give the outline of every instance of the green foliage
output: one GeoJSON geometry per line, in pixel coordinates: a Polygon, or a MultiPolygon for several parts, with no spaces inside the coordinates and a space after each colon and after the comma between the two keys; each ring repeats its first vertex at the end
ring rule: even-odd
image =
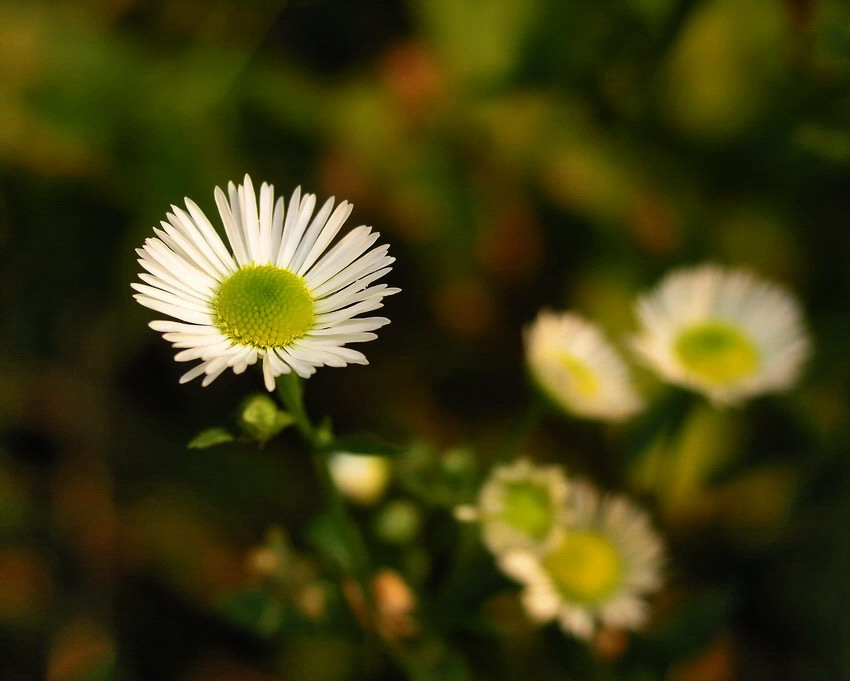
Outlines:
{"type": "Polygon", "coordinates": [[[850,296],[847,178],[850,173],[850,11],[845,1],[652,0],[604,3],[575,0],[429,0],[304,3],[35,3],[13,0],[0,4],[0,458],[0,678],[42,678],[44,661],[87,660],[85,644],[66,654],[57,625],[79,616],[108,629],[115,658],[57,679],[230,678],[477,680],[772,678],[815,681],[848,677],[850,418],[847,300],[850,296]],[[306,383],[293,374],[279,379],[277,396],[251,395],[262,383],[255,366],[208,388],[181,384],[168,346],[145,325],[154,317],[134,304],[126,287],[138,270],[133,253],[171,206],[190,195],[218,226],[212,189],[245,174],[274,183],[287,202],[293,187],[355,203],[351,224],[374,224],[399,260],[387,281],[404,289],[381,311],[394,322],[366,347],[370,367],[323,368],[306,383]],[[525,422],[521,330],[541,307],[572,308],[600,322],[624,351],[633,330],[633,296],[674,266],[710,260],[745,266],[784,283],[800,296],[816,349],[795,391],[720,413],[692,394],[664,388],[646,370],[637,377],[651,408],[628,424],[596,427],[547,412],[525,422]],[[554,628],[533,628],[511,583],[482,546],[477,526],[454,521],[454,508],[473,502],[493,461],[521,454],[565,466],[606,488],[631,493],[650,509],[668,541],[669,578],[647,632],[629,637],[623,651],[575,642],[554,628]],[[393,475],[383,503],[346,509],[365,538],[371,573],[392,568],[413,591],[416,634],[365,626],[342,592],[343,579],[363,570],[349,535],[330,512],[312,452],[384,455],[393,475]],[[257,575],[248,558],[259,548],[285,559],[285,569],[257,575]],[[272,523],[287,528],[286,550],[263,534],[272,523]]]}
{"type": "Polygon", "coordinates": [[[223,443],[233,442],[235,438],[231,432],[225,428],[221,427],[213,427],[202,431],[189,442],[187,447],[191,449],[204,449],[223,443]]]}
{"type": "Polygon", "coordinates": [[[326,451],[339,451],[352,454],[386,456],[395,456],[404,452],[404,448],[391,444],[379,437],[365,432],[332,438],[325,446],[326,451]]]}

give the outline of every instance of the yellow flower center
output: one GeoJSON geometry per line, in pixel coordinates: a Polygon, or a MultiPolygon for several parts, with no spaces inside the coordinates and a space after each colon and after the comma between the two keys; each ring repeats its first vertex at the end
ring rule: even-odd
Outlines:
{"type": "Polygon", "coordinates": [[[312,297],[303,278],[285,269],[270,265],[249,265],[243,267],[221,283],[213,305],[216,327],[235,344],[247,345],[259,348],[282,347],[298,338],[311,328],[315,320],[312,297]]]}
{"type": "Polygon", "coordinates": [[[507,483],[502,496],[502,509],[498,519],[514,529],[529,536],[535,540],[541,540],[546,537],[551,528],[554,518],[551,496],[549,490],[544,486],[528,481],[507,483]]]}
{"type": "Polygon", "coordinates": [[[591,397],[598,391],[599,387],[598,379],[592,369],[584,362],[570,355],[565,354],[558,358],[563,369],[565,369],[570,378],[571,385],[579,394],[585,397],[591,397]]]}
{"type": "Polygon", "coordinates": [[[591,531],[575,530],[567,533],[560,544],[543,559],[543,565],[557,588],[565,598],[571,601],[584,604],[598,604],[610,596],[621,583],[624,572],[624,562],[620,551],[607,536],[591,531]]]}
{"type": "Polygon", "coordinates": [[[713,384],[728,384],[752,374],[757,368],[759,361],[759,353],[753,341],[737,328],[721,322],[707,322],[687,328],[676,339],[674,349],[683,366],[691,373],[700,379],[713,384]]]}

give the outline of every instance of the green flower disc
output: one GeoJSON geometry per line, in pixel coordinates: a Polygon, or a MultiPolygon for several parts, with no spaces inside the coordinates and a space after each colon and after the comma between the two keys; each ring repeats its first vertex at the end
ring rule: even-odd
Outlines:
{"type": "Polygon", "coordinates": [[[591,397],[599,391],[599,382],[593,370],[584,362],[570,355],[566,355],[560,356],[560,363],[570,376],[572,385],[579,394],[585,397],[591,397]]]}
{"type": "Polygon", "coordinates": [[[740,330],[733,326],[719,322],[709,322],[686,328],[676,340],[674,348],[676,354],[684,367],[696,377],[706,382],[719,385],[732,383],[751,374],[757,369],[759,361],[759,353],[753,342],[740,330]]]}
{"type": "Polygon", "coordinates": [[[607,536],[591,531],[575,530],[567,533],[559,545],[543,558],[543,566],[553,581],[557,589],[570,601],[583,604],[597,604],[607,599],[621,584],[624,572],[624,562],[620,551],[607,536]]]}
{"type": "Polygon", "coordinates": [[[235,344],[247,345],[262,349],[285,346],[306,333],[315,322],[313,299],[303,278],[285,269],[270,265],[249,265],[242,268],[222,282],[213,304],[216,326],[235,344]]]}
{"type": "Polygon", "coordinates": [[[502,494],[502,509],[498,519],[514,529],[538,541],[544,539],[549,532],[554,520],[554,511],[550,492],[547,487],[528,481],[507,484],[502,494]]]}

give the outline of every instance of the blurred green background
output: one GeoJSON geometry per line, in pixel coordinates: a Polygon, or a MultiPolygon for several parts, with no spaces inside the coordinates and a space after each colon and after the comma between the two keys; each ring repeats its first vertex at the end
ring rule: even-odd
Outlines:
{"type": "MultiPolygon", "coordinates": [[[[370,429],[400,443],[421,439],[442,468],[470,450],[483,472],[529,396],[522,370],[521,329],[543,305],[580,310],[621,340],[632,330],[631,300],[673,266],[709,260],[746,266],[788,285],[802,298],[816,350],[797,389],[730,412],[696,408],[666,465],[651,451],[629,466],[616,456],[625,432],[551,418],[527,438],[527,451],[643,496],[667,535],[673,558],[669,588],[658,598],[656,625],[624,655],[585,650],[555,630],[533,631],[523,617],[513,588],[482,554],[472,559],[486,587],[438,600],[456,533],[448,511],[397,480],[389,497],[415,500],[427,520],[414,546],[377,549],[434,607],[423,649],[435,662],[421,679],[616,679],[690,681],[850,679],[850,311],[850,6],[842,0],[447,0],[288,2],[83,0],[44,2],[1,0],[0,10],[0,681],[227,680],[405,678],[393,664],[364,664],[352,622],[285,626],[273,636],[258,634],[227,606],[252,583],[249,557],[271,524],[286,526],[299,553],[312,553],[306,525],[320,504],[309,466],[291,437],[262,448],[238,445],[188,451],[185,445],[198,431],[232,416],[242,398],[262,386],[257,372],[222,376],[210,387],[180,386],[171,348],[146,326],[152,315],[130,299],[136,249],[170,207],[188,195],[214,217],[213,187],[249,174],[288,195],[294,187],[355,203],[351,224],[374,224],[398,260],[388,282],[403,288],[384,308],[393,323],[365,348],[371,366],[321,370],[306,386],[313,413],[332,416],[339,431],[370,429]],[[490,623],[481,630],[460,622],[463,607],[490,623]]],[[[660,389],[641,373],[647,392],[660,389]]]]}

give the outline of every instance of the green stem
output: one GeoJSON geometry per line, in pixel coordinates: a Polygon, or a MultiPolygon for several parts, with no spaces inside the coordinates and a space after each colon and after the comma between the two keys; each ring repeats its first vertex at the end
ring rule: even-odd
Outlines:
{"type": "Polygon", "coordinates": [[[504,462],[513,459],[524,443],[528,436],[540,422],[546,410],[546,405],[542,399],[537,393],[533,393],[525,407],[520,413],[506,436],[505,440],[496,457],[496,462],[504,462]]]}
{"type": "Polygon", "coordinates": [[[303,397],[303,384],[297,375],[291,373],[280,377],[277,382],[278,392],[287,410],[295,420],[296,427],[309,447],[314,469],[328,505],[329,514],[347,553],[347,564],[343,566],[358,582],[368,603],[371,603],[372,595],[369,583],[370,571],[370,563],[365,541],[357,525],[349,513],[348,508],[339,490],[333,481],[329,465],[329,453],[323,448],[319,431],[313,426],[305,407],[303,397]]]}
{"type": "Polygon", "coordinates": [[[280,376],[277,380],[278,393],[286,409],[295,420],[295,425],[306,442],[310,445],[311,449],[318,449],[318,444],[315,430],[306,411],[303,396],[303,385],[300,378],[294,372],[280,376]]]}
{"type": "MultiPolygon", "coordinates": [[[[402,649],[391,640],[383,637],[374,638],[378,628],[377,610],[370,582],[371,563],[366,543],[358,526],[352,517],[344,500],[332,478],[329,465],[329,454],[322,439],[322,434],[312,423],[305,407],[303,396],[303,382],[294,374],[286,374],[277,379],[278,392],[285,407],[295,420],[295,425],[310,450],[312,462],[324,496],[327,501],[329,513],[337,532],[345,547],[348,560],[340,567],[352,575],[362,590],[370,619],[376,628],[374,633],[366,636],[367,649],[375,650],[374,646],[380,640],[387,655],[412,678],[414,674],[412,664],[402,649]]],[[[373,661],[366,666],[373,666],[373,661]]]]}
{"type": "Polygon", "coordinates": [[[625,448],[624,465],[630,465],[634,459],[638,457],[659,437],[671,438],[676,436],[683,426],[696,401],[695,395],[689,392],[678,388],[669,388],[652,407],[635,422],[627,436],[627,440],[625,448]]]}

